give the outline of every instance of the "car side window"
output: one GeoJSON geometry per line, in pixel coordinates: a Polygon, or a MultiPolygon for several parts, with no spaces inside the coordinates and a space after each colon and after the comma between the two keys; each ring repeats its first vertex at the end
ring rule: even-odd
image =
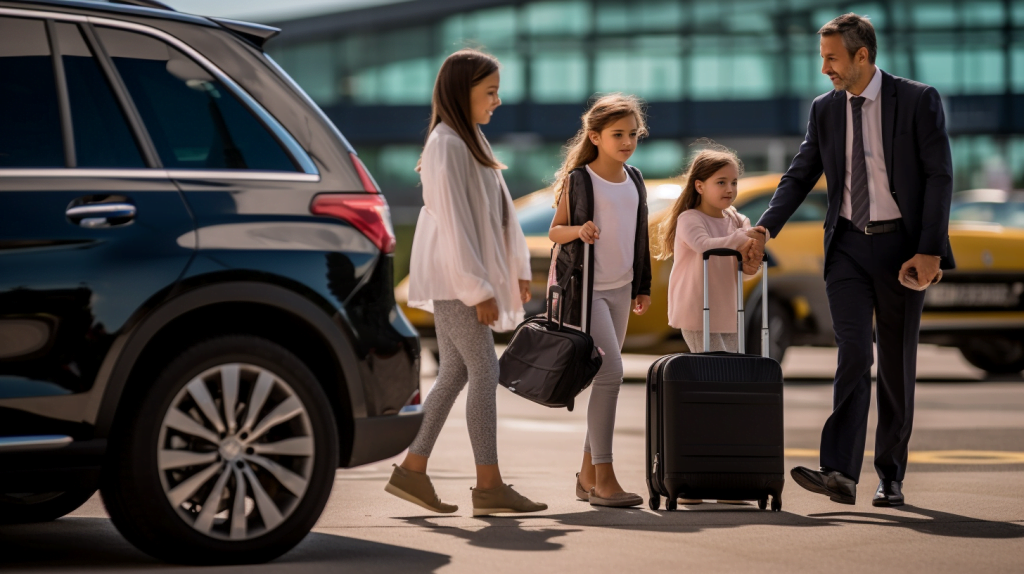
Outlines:
{"type": "Polygon", "coordinates": [[[101,27],[97,31],[106,50],[113,60],[139,112],[165,168],[217,169],[240,169],[297,171],[297,167],[275,138],[253,113],[234,96],[221,82],[188,56],[162,41],[143,34],[101,27]]]}
{"type": "Polygon", "coordinates": [[[765,194],[754,198],[741,205],[737,206],[737,211],[741,214],[745,216],[750,220],[752,225],[755,225],[761,216],[767,209],[772,195],[770,194],[765,194]]]}
{"type": "Polygon", "coordinates": [[[98,168],[98,167],[139,168],[146,167],[133,135],[111,88],[77,26],[69,23],[56,23],[56,28],[68,91],[75,146],[76,166],[98,168]]]}
{"type": "MultiPolygon", "coordinates": [[[[825,220],[827,209],[827,193],[812,190],[787,222],[793,223],[806,222],[821,222],[825,220]]],[[[754,198],[742,205],[737,207],[738,211],[749,218],[752,225],[756,224],[768,207],[773,194],[767,193],[754,198]]]]}
{"type": "Polygon", "coordinates": [[[53,61],[44,22],[40,20],[0,17],[0,168],[26,167],[65,167],[65,159],[53,61]]]}
{"type": "Polygon", "coordinates": [[[827,195],[823,192],[816,192],[812,191],[805,199],[790,218],[790,222],[815,222],[819,223],[825,221],[827,210],[827,195]]]}

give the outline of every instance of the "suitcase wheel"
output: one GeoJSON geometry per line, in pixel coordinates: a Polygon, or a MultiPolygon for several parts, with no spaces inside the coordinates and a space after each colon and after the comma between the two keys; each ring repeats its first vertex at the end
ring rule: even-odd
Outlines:
{"type": "Polygon", "coordinates": [[[667,511],[675,511],[677,508],[677,498],[675,495],[671,495],[666,498],[666,502],[665,507],[667,511]]]}
{"type": "Polygon", "coordinates": [[[659,510],[661,503],[661,499],[660,495],[652,494],[649,499],[648,503],[650,509],[655,511],[659,510]]]}
{"type": "Polygon", "coordinates": [[[773,495],[771,505],[771,510],[774,512],[779,512],[782,508],[782,503],[780,495],[773,495]]]}
{"type": "Polygon", "coordinates": [[[757,503],[758,503],[758,507],[761,511],[766,509],[768,505],[768,500],[766,496],[765,498],[759,499],[757,503]]]}

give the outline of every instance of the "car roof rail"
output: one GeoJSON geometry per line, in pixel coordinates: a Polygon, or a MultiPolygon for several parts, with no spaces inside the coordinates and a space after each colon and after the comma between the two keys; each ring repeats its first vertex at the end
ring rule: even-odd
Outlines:
{"type": "Polygon", "coordinates": [[[110,3],[130,5],[155,9],[171,11],[176,11],[175,9],[168,5],[157,0],[109,0],[110,3]]]}
{"type": "Polygon", "coordinates": [[[208,19],[220,25],[226,29],[242,37],[256,45],[258,48],[262,49],[266,42],[281,32],[280,28],[253,23],[224,18],[212,17],[208,17],[208,19]]]}

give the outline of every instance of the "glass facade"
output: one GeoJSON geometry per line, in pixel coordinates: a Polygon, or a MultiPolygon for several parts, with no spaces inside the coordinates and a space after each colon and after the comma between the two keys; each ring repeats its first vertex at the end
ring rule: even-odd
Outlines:
{"type": "MultiPolygon", "coordinates": [[[[679,173],[689,142],[699,135],[722,139],[741,150],[749,169],[783,169],[800,141],[809,99],[832,88],[821,72],[816,29],[835,16],[852,11],[870,17],[878,34],[878,65],[886,71],[936,86],[950,110],[950,98],[1024,95],[1024,0],[892,0],[873,2],[815,0],[639,0],[632,2],[597,0],[509,1],[506,5],[418,19],[414,25],[377,26],[304,41],[297,37],[270,44],[269,53],[326,109],[390,106],[429,106],[435,73],[446,55],[464,46],[483,47],[502,61],[502,102],[516,107],[516,132],[530,132],[530,122],[521,117],[563,110],[574,120],[592,94],[619,91],[634,93],[652,104],[721,105],[741,106],[756,102],[798,102],[802,107],[781,133],[716,133],[715,125],[701,126],[699,132],[664,140],[653,128],[651,139],[641,144],[634,161],[648,176],[663,177],[679,173]]],[[[1011,185],[1024,187],[1024,138],[983,123],[959,132],[952,126],[958,190],[1008,176],[1011,185]]],[[[544,185],[557,166],[559,145],[573,134],[570,128],[559,136],[492,138],[502,160],[510,166],[509,183],[517,194],[544,185]]],[[[415,174],[406,164],[416,158],[423,127],[416,126],[417,137],[394,144],[351,137],[385,188],[415,185],[415,174]]]]}

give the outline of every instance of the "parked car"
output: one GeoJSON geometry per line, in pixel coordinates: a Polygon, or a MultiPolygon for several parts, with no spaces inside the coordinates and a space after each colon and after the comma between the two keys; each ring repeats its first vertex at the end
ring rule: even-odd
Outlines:
{"type": "Polygon", "coordinates": [[[176,13],[150,0],[116,4],[52,0],[29,2],[0,0],[0,338],[0,521],[10,524],[51,520],[73,511],[98,490],[114,524],[129,541],[153,556],[182,563],[258,563],[284,554],[308,533],[326,505],[337,469],[389,458],[408,446],[420,426],[418,337],[393,298],[392,259],[394,239],[386,200],[346,139],[307,96],[261,49],[276,28],[176,13]]]}
{"type": "MultiPolygon", "coordinates": [[[[955,194],[951,215],[950,238],[958,268],[945,274],[942,283],[928,289],[921,327],[921,342],[959,347],[970,364],[992,373],[1020,372],[1024,364],[1024,191],[976,190],[955,194]]],[[[768,301],[771,336],[770,355],[781,361],[787,348],[795,345],[834,346],[834,336],[823,278],[823,224],[827,208],[826,185],[823,177],[791,218],[780,235],[769,242],[766,249],[771,287],[768,301]]],[[[685,351],[685,343],[667,323],[666,297],[671,261],[654,261],[652,268],[652,305],[647,315],[630,317],[624,349],[638,352],[685,351]]],[[[550,187],[527,195],[515,201],[518,216],[530,247],[533,270],[533,301],[527,309],[527,314],[542,312],[551,243],[546,236],[553,214],[553,193],[550,187]]],[[[757,174],[740,179],[735,207],[755,224],[766,209],[782,174],[757,174]]],[[[681,190],[682,180],[648,180],[651,237],[681,190]]],[[[760,283],[760,274],[745,281],[747,352],[760,352],[760,283]]],[[[408,310],[411,322],[428,337],[432,334],[432,316],[417,309],[408,310]]],[[[407,279],[396,288],[396,296],[404,310],[407,279]]]]}

